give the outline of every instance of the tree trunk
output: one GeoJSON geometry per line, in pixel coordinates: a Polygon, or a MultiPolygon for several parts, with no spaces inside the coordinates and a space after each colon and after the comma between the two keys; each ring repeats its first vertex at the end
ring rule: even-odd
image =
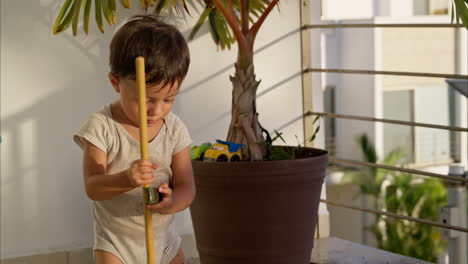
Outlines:
{"type": "Polygon", "coordinates": [[[258,143],[263,143],[264,139],[262,133],[262,129],[258,119],[258,114],[256,111],[256,92],[260,81],[255,80],[255,76],[253,63],[249,63],[246,67],[239,67],[238,63],[235,66],[236,70],[235,75],[230,78],[233,85],[232,100],[232,113],[231,122],[228,133],[227,140],[233,142],[243,144],[242,151],[244,161],[245,160],[263,160],[265,155],[266,150],[265,146],[258,143]]]}

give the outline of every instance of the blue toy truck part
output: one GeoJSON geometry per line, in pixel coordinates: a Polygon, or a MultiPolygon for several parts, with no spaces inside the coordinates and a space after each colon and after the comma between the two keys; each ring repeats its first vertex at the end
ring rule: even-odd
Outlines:
{"type": "Polygon", "coordinates": [[[239,144],[227,141],[217,140],[215,141],[218,143],[228,145],[229,151],[230,152],[237,152],[242,146],[242,144],[239,144]]]}

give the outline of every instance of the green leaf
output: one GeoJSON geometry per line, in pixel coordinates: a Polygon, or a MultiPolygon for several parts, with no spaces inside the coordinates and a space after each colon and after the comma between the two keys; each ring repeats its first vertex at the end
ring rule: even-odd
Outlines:
{"type": "Polygon", "coordinates": [[[57,30],[57,34],[58,33],[65,31],[71,24],[74,16],[77,0],[73,0],[74,2],[68,13],[66,17],[63,21],[59,26],[57,30]]]}
{"type": "Polygon", "coordinates": [[[313,121],[312,125],[313,125],[320,119],[321,115],[317,115],[313,121]]]}
{"type": "Polygon", "coordinates": [[[72,26],[73,34],[75,36],[77,35],[77,31],[79,15],[81,9],[82,1],[83,0],[76,0],[74,10],[72,26]]]}
{"type": "Polygon", "coordinates": [[[168,4],[169,4],[169,0],[159,0],[159,1],[154,11],[156,15],[157,14],[161,14],[162,12],[166,12],[168,4]]]}
{"type": "Polygon", "coordinates": [[[119,0],[121,4],[124,8],[131,8],[131,4],[129,0],[119,0]]]}
{"type": "Polygon", "coordinates": [[[219,46],[219,38],[218,34],[216,30],[214,30],[215,26],[215,16],[216,10],[214,9],[212,9],[209,15],[209,19],[210,27],[212,35],[213,40],[217,46],[218,44],[219,46]]]}
{"type": "Polygon", "coordinates": [[[218,43],[222,50],[226,49],[224,48],[230,49],[232,44],[236,41],[231,30],[221,11],[220,11],[215,8],[211,13],[210,16],[210,23],[212,31],[216,33],[218,39],[218,43]]]}
{"type": "Polygon", "coordinates": [[[102,5],[101,1],[103,0],[95,0],[95,19],[98,27],[101,32],[104,33],[104,27],[102,17],[102,5]]]}
{"type": "Polygon", "coordinates": [[[455,10],[456,23],[459,24],[460,20],[461,20],[464,26],[468,29],[468,0],[454,0],[455,10]]]}
{"type": "MultiPolygon", "coordinates": [[[[317,126],[312,135],[308,140],[309,142],[313,142],[315,139],[317,134],[320,130],[320,126],[321,125],[317,126]]],[[[319,120],[322,116],[321,115],[317,115],[314,119],[312,123],[312,127],[313,127],[315,123],[319,121],[319,120]]]]}
{"type": "Polygon", "coordinates": [[[85,33],[88,34],[89,30],[90,14],[91,7],[92,1],[93,0],[84,0],[85,2],[84,12],[83,16],[84,26],[83,25],[85,33]]]}
{"type": "Polygon", "coordinates": [[[66,0],[66,1],[62,7],[57,17],[53,26],[53,33],[56,34],[60,33],[59,28],[62,23],[63,25],[64,19],[64,17],[68,10],[69,10],[70,6],[72,6],[73,0],[66,0]]]}
{"type": "Polygon", "coordinates": [[[213,9],[209,7],[205,8],[205,9],[196,23],[189,37],[189,40],[193,40],[194,37],[197,33],[210,14],[212,10],[213,9]]]}
{"type": "Polygon", "coordinates": [[[115,0],[101,0],[102,2],[102,9],[105,17],[109,25],[112,25],[116,23],[116,11],[115,0]]]}
{"type": "MultiPolygon", "coordinates": [[[[250,0],[249,3],[249,22],[254,23],[259,16],[264,12],[266,8],[269,3],[269,1],[263,0],[250,0]]],[[[240,13],[240,2],[238,1],[233,1],[233,6],[236,11],[236,12],[240,13]]]]}
{"type": "Polygon", "coordinates": [[[362,136],[357,137],[357,141],[364,155],[365,159],[367,162],[376,163],[378,159],[377,156],[374,145],[369,140],[366,134],[360,135],[362,136]]]}
{"type": "Polygon", "coordinates": [[[282,137],[283,132],[278,132],[277,130],[273,131],[275,132],[275,136],[274,137],[272,140],[272,142],[276,141],[278,138],[281,139],[282,142],[285,143],[286,143],[286,142],[283,137],[283,135],[282,137]]]}
{"type": "Polygon", "coordinates": [[[318,126],[315,130],[313,134],[309,140],[309,142],[313,142],[315,139],[317,134],[320,130],[320,126],[318,126]]]}

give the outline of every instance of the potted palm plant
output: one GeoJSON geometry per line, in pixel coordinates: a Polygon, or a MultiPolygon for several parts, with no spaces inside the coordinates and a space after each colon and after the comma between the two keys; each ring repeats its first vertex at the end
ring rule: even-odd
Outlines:
{"type": "MultiPolygon", "coordinates": [[[[191,208],[191,212],[197,245],[202,263],[206,264],[239,263],[309,263],[312,248],[321,188],[327,166],[328,154],[325,150],[309,148],[272,146],[272,139],[259,123],[256,105],[256,93],[260,82],[256,79],[254,64],[254,45],[258,32],[271,12],[278,4],[280,0],[203,0],[204,9],[195,25],[190,38],[194,37],[202,24],[209,21],[213,39],[223,49],[237,42],[238,50],[234,75],[230,78],[232,83],[232,98],[231,121],[227,135],[227,141],[242,144],[242,161],[233,163],[227,162],[204,162],[194,159],[193,164],[197,193],[197,197],[191,208]],[[288,153],[289,160],[271,160],[271,153],[288,153]]],[[[83,9],[83,30],[88,33],[91,9],[93,0],[66,0],[53,26],[53,33],[63,32],[72,24],[73,34],[77,33],[80,13],[83,9]]],[[[100,30],[104,31],[104,19],[111,25],[116,23],[116,0],[94,0],[95,11],[95,19],[100,30]]],[[[149,8],[154,8],[154,12],[162,13],[172,8],[178,12],[190,12],[184,0],[139,0],[146,13],[149,8]]],[[[457,5],[456,20],[460,18],[468,25],[466,5],[459,5],[459,1],[453,1],[457,5]]],[[[125,8],[130,7],[130,0],[119,0],[125,8]]]]}

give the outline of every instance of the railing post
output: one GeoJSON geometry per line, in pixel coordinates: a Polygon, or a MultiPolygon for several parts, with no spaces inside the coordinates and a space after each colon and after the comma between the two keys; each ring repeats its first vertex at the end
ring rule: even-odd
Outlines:
{"type": "Polygon", "coordinates": [[[312,116],[307,115],[305,114],[312,110],[312,73],[304,71],[311,67],[311,30],[305,29],[305,25],[310,24],[310,0],[300,0],[300,22],[301,28],[300,32],[301,40],[301,68],[302,72],[301,76],[302,80],[303,109],[304,145],[307,147],[313,147],[313,142],[310,142],[306,139],[311,137],[313,132],[312,124],[313,120],[312,116]]]}
{"type": "MultiPolygon", "coordinates": [[[[462,227],[467,227],[467,192],[465,183],[452,183],[446,184],[447,190],[447,205],[442,207],[441,208],[441,217],[444,224],[456,225],[462,227]]],[[[449,263],[468,263],[467,238],[468,234],[453,230],[443,229],[443,234],[446,238],[448,242],[448,251],[449,263]]],[[[449,168],[449,175],[452,176],[462,177],[466,178],[468,173],[464,171],[464,166],[458,165],[451,165],[449,168]]]]}

